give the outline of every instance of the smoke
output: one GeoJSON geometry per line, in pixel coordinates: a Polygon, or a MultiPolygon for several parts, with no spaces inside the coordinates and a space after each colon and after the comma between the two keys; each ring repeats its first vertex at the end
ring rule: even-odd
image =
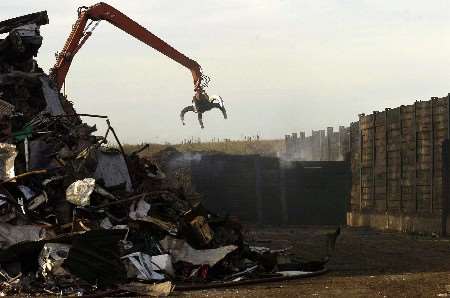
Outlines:
{"type": "Polygon", "coordinates": [[[294,168],[296,166],[296,162],[294,160],[288,159],[282,156],[280,156],[279,159],[279,165],[280,169],[286,170],[294,168]]]}
{"type": "Polygon", "coordinates": [[[202,154],[198,153],[183,152],[182,154],[170,160],[168,164],[168,168],[171,169],[175,169],[179,168],[190,167],[191,162],[200,162],[202,158],[202,154]]]}

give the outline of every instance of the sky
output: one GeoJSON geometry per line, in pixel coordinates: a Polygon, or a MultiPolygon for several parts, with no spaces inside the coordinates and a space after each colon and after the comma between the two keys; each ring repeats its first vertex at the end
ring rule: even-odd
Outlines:
{"type": "MultiPolygon", "coordinates": [[[[179,117],[180,110],[191,103],[193,93],[192,78],[188,70],[106,22],[101,22],[91,37],[74,59],[66,81],[66,91],[79,113],[108,115],[120,138],[127,143],[145,142],[174,143],[193,138],[205,141],[215,138],[241,139],[245,136],[259,135],[265,139],[283,138],[286,133],[323,129],[328,126],[346,125],[357,120],[360,113],[369,113],[412,103],[416,100],[427,100],[432,96],[443,97],[450,93],[450,1],[444,0],[229,0],[201,0],[179,1],[149,0],[111,0],[106,3],[114,6],[189,57],[197,61],[211,80],[207,93],[222,95],[230,118],[225,121],[218,109],[204,114],[205,129],[201,130],[194,114],[186,114],[186,126],[182,126],[179,117]]],[[[76,7],[97,3],[90,0],[23,0],[11,1],[1,0],[0,5],[0,20],[42,10],[48,10],[50,24],[40,28],[45,41],[36,59],[45,72],[55,63],[54,54],[62,48],[76,18],[76,7]]],[[[96,124],[100,132],[104,131],[105,122],[86,119],[89,124],[96,124]]]]}

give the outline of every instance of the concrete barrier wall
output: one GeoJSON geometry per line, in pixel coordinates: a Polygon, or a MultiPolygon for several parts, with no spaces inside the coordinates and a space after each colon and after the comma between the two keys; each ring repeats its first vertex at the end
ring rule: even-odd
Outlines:
{"type": "Polygon", "coordinates": [[[322,130],[312,131],[311,136],[306,136],[305,132],[293,133],[290,135],[285,135],[285,152],[282,154],[284,159],[300,161],[343,161],[346,157],[349,151],[349,127],[340,126],[339,131],[335,132],[333,127],[327,127],[326,131],[322,130]]]}
{"type": "Polygon", "coordinates": [[[206,207],[215,212],[225,214],[231,214],[246,222],[266,224],[325,225],[332,225],[345,224],[346,220],[347,204],[349,198],[351,178],[349,164],[345,162],[283,162],[276,158],[264,157],[254,155],[250,156],[228,155],[205,155],[199,160],[193,160],[191,164],[192,182],[196,190],[204,196],[203,201],[206,207]]]}

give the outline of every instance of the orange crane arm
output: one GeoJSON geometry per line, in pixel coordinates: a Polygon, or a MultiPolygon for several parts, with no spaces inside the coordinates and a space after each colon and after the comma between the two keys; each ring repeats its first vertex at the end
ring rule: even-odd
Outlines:
{"type": "Polygon", "coordinates": [[[88,30],[90,25],[88,21],[98,21],[105,20],[120,29],[146,44],[189,69],[192,74],[195,88],[193,89],[198,93],[202,93],[202,80],[204,77],[201,71],[201,66],[195,61],[189,58],[149,31],[113,7],[105,3],[101,2],[90,7],[80,7],[78,11],[78,18],[66,42],[62,51],[57,56],[57,61],[51,71],[51,77],[55,82],[59,91],[62,88],[73,58],[93,32],[88,30]]]}

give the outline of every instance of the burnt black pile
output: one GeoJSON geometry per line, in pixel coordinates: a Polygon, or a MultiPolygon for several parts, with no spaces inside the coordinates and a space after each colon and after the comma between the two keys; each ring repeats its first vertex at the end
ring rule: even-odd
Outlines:
{"type": "MultiPolygon", "coordinates": [[[[0,249],[0,293],[5,294],[37,294],[42,293],[78,295],[95,293],[109,295],[117,294],[168,295],[176,284],[238,281],[258,277],[283,276],[279,271],[305,269],[303,264],[280,264],[277,254],[266,249],[250,247],[244,243],[239,223],[230,219],[216,216],[203,208],[197,196],[181,187],[174,186],[156,164],[140,158],[137,153],[125,154],[109,121],[106,136],[95,136],[96,127],[81,122],[81,115],[76,113],[70,101],[57,91],[51,78],[40,68],[34,59],[42,43],[39,27],[48,23],[47,13],[42,12],[0,22],[0,33],[6,37],[0,40],[0,249]],[[112,137],[119,143],[119,149],[106,146],[112,137]]],[[[312,269],[322,269],[322,263],[312,269]]]]}

